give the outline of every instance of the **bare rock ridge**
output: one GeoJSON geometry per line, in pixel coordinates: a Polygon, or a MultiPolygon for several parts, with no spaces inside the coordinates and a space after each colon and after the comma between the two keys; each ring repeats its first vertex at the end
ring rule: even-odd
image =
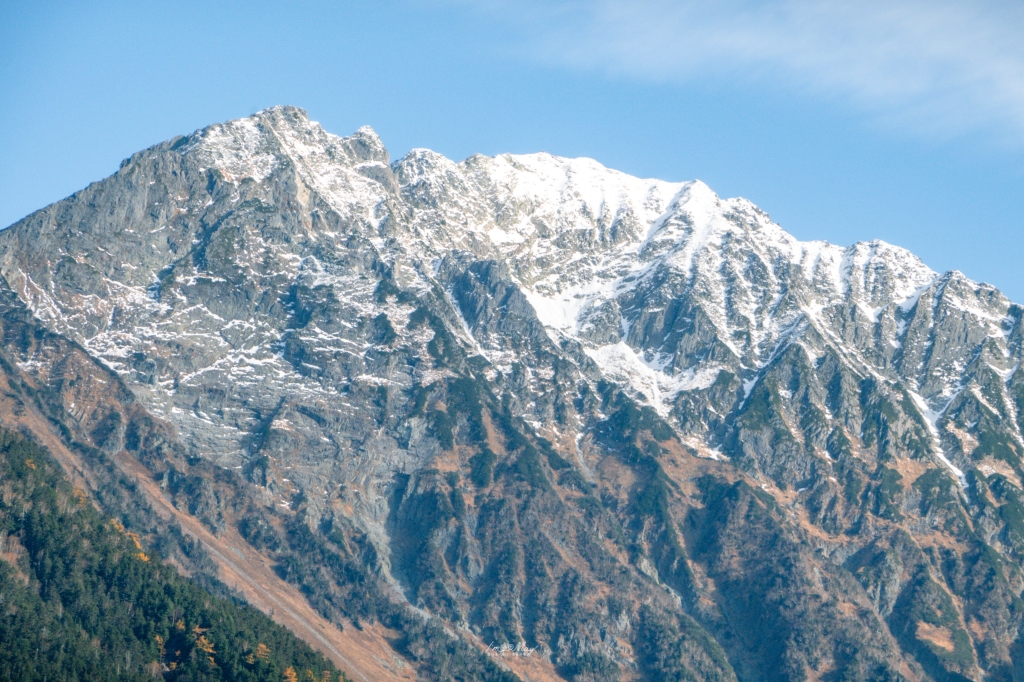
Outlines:
{"type": "MultiPolygon", "coordinates": [[[[342,630],[331,645],[377,647],[366,676],[416,675],[425,679],[966,680],[1024,680],[1021,639],[1024,543],[1022,307],[957,272],[937,274],[906,250],[877,241],[845,247],[795,240],[748,200],[720,198],[702,182],[671,183],[630,177],[588,160],[536,155],[474,156],[457,163],[424,149],[394,161],[370,127],[344,138],[330,135],[298,108],[276,107],[137,152],[113,175],[0,231],[8,382],[29,382],[52,431],[109,505],[128,510],[105,456],[149,484],[131,489],[170,514],[135,521],[174,560],[199,574],[216,574],[215,562],[191,559],[177,536],[192,523],[208,543],[237,541],[323,618],[342,630]],[[89,355],[110,386],[91,383],[89,403],[129,406],[81,415],[83,368],[26,340],[44,333],[89,355]],[[520,657],[488,651],[491,644],[530,650],[520,657]]],[[[16,409],[3,402],[0,421],[24,424],[16,409]]]]}

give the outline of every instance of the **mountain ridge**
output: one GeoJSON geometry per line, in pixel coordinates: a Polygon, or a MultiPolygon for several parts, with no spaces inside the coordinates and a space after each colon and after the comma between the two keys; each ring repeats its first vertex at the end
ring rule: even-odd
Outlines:
{"type": "MultiPolygon", "coordinates": [[[[956,272],[936,274],[909,252],[876,240],[843,247],[794,239],[748,200],[720,198],[700,181],[673,183],[633,178],[586,159],[563,159],[545,154],[479,156],[457,163],[424,149],[394,161],[372,128],[336,138],[294,107],[277,107],[154,146],[130,157],[114,175],[0,232],[0,275],[43,327],[72,339],[121,377],[143,409],[169,427],[188,462],[213,464],[234,476],[244,508],[204,497],[205,521],[216,533],[257,523],[306,527],[323,552],[349,552],[408,605],[468,638],[532,647],[563,678],[600,679],[686,675],[700,679],[798,678],[828,673],[866,680],[883,668],[894,679],[1016,679],[1023,528],[1015,519],[1024,468],[1021,306],[956,272]],[[793,634],[764,651],[742,620],[753,616],[793,634]],[[737,543],[786,549],[730,564],[737,543]],[[772,588],[782,556],[798,567],[794,585],[772,588]],[[997,586],[986,597],[964,577],[974,571],[997,586]],[[627,607],[610,597],[618,591],[648,606],[627,607]]],[[[365,608],[339,598],[347,588],[289,550],[286,536],[267,542],[241,534],[301,579],[327,619],[365,608]]],[[[102,442],[113,453],[127,448],[127,431],[115,429],[102,442]]],[[[48,371],[50,359],[11,359],[24,372],[48,371]]],[[[431,659],[418,674],[437,675],[431,659]]]]}

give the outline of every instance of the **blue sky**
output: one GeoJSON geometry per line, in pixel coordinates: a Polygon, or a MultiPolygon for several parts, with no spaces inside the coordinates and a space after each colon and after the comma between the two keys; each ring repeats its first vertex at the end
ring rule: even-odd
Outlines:
{"type": "Polygon", "coordinates": [[[856,3],[792,0],[786,2],[627,0],[405,0],[394,2],[20,2],[0,0],[0,224],[6,225],[115,171],[121,158],[164,139],[282,102],[302,106],[331,132],[346,134],[367,123],[377,129],[395,158],[414,147],[429,147],[457,160],[474,153],[547,151],[564,156],[588,156],[631,174],[675,180],[701,178],[723,196],[747,196],[797,237],[841,243],[878,238],[909,248],[937,270],[958,269],[1024,301],[1024,1],[862,0],[856,3]]]}

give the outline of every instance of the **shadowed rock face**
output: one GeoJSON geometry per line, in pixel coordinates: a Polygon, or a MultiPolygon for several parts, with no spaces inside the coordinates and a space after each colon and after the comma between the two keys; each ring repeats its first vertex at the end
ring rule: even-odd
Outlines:
{"type": "Polygon", "coordinates": [[[586,679],[1020,680],[1021,560],[1024,556],[1021,307],[956,272],[938,275],[905,250],[878,241],[843,247],[796,241],[745,199],[720,199],[704,184],[635,179],[586,160],[545,155],[473,157],[459,163],[420,149],[395,162],[369,127],[346,139],[330,135],[298,109],[279,107],[167,142],[132,156],[116,174],[0,232],[4,304],[20,338],[44,332],[96,358],[118,391],[119,417],[83,418],[58,375],[68,363],[24,340],[7,345],[9,370],[32,378],[75,418],[74,440],[117,457],[136,458],[164,481],[163,494],[218,533],[239,533],[329,620],[391,628],[395,653],[424,678],[486,679],[499,673],[480,645],[521,644],[536,650],[528,659],[495,658],[515,674],[586,679]],[[141,420],[163,445],[141,449],[130,430],[141,420]]]}

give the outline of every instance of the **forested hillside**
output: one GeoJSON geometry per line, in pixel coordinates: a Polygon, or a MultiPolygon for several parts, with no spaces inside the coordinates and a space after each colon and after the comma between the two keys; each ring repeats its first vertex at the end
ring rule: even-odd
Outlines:
{"type": "Polygon", "coordinates": [[[330,682],[347,679],[330,662],[258,611],[209,594],[162,561],[117,519],[104,517],[93,506],[84,491],[72,487],[48,452],[12,431],[0,431],[0,679],[20,682],[34,680],[58,681],[149,680],[163,675],[165,680],[186,681],[312,680],[330,682]]]}

